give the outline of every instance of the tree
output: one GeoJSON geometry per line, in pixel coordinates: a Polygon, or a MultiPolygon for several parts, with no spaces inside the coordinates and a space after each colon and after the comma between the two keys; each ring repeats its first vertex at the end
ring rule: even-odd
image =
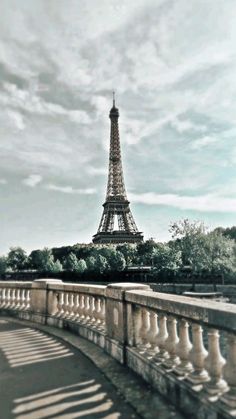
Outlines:
{"type": "Polygon", "coordinates": [[[124,270],[126,266],[126,262],[124,256],[121,252],[117,251],[114,254],[113,258],[109,262],[109,263],[111,270],[116,271],[122,271],[124,270]]]}
{"type": "Polygon", "coordinates": [[[64,256],[63,263],[63,267],[66,271],[75,272],[77,271],[78,265],[78,259],[74,253],[72,252],[65,257],[64,256]]]}
{"type": "Polygon", "coordinates": [[[92,272],[103,273],[110,268],[106,258],[100,254],[98,253],[97,252],[96,256],[91,256],[86,259],[86,262],[88,271],[92,272]]]}
{"type": "Polygon", "coordinates": [[[87,269],[87,265],[85,260],[83,259],[79,259],[78,262],[77,268],[76,272],[78,273],[82,273],[86,271],[87,269]]]}
{"type": "Polygon", "coordinates": [[[74,253],[72,251],[68,256],[64,258],[63,266],[66,271],[81,273],[82,273],[88,268],[84,259],[78,259],[74,253]]]}
{"type": "Polygon", "coordinates": [[[96,259],[95,265],[96,271],[98,271],[100,273],[104,273],[109,267],[109,265],[106,258],[103,256],[99,254],[96,259]]]}
{"type": "MultiPolygon", "coordinates": [[[[62,271],[62,266],[59,260],[54,261],[54,257],[51,249],[45,247],[44,249],[36,251],[33,256],[33,262],[34,266],[38,271],[56,273],[62,271]]],[[[31,257],[32,259],[32,255],[31,253],[31,257]]]]}
{"type": "Polygon", "coordinates": [[[152,264],[152,259],[154,250],[156,246],[156,243],[153,238],[151,238],[146,241],[142,243],[139,243],[137,247],[137,261],[140,263],[150,265],[152,264]]]}
{"type": "Polygon", "coordinates": [[[224,236],[219,230],[215,230],[205,235],[205,240],[203,244],[204,248],[204,262],[203,260],[204,268],[211,274],[222,274],[230,272],[236,271],[236,251],[235,253],[236,246],[234,240],[224,236]]]}
{"type": "Polygon", "coordinates": [[[225,228],[221,227],[216,228],[214,231],[222,233],[222,235],[229,238],[234,240],[235,242],[236,240],[236,226],[232,226],[232,227],[225,228]]]}
{"type": "Polygon", "coordinates": [[[20,247],[11,247],[7,257],[7,265],[14,271],[19,271],[24,269],[27,267],[27,263],[28,259],[26,252],[20,247]]]}
{"type": "Polygon", "coordinates": [[[86,257],[86,261],[85,259],[87,266],[87,268],[89,272],[95,272],[96,270],[96,258],[93,256],[91,256],[87,258],[86,257]]]}
{"type": "Polygon", "coordinates": [[[61,262],[58,259],[54,262],[49,264],[47,268],[47,272],[54,273],[58,273],[62,271],[62,266],[61,262]]]}
{"type": "Polygon", "coordinates": [[[117,251],[121,252],[123,255],[125,259],[126,265],[129,266],[135,263],[136,263],[137,253],[137,245],[135,244],[123,244],[116,247],[117,251]]]}
{"type": "Polygon", "coordinates": [[[203,257],[204,259],[204,249],[203,244],[206,232],[206,228],[203,222],[197,221],[192,222],[186,219],[174,223],[171,225],[169,230],[172,234],[172,238],[174,239],[174,243],[172,245],[177,249],[181,251],[182,258],[182,262],[183,266],[190,265],[194,273],[199,272],[204,268],[203,257]]]}
{"type": "Polygon", "coordinates": [[[161,243],[157,243],[157,244],[153,252],[153,266],[155,271],[158,272],[169,271],[176,272],[179,268],[181,264],[181,252],[178,250],[170,247],[169,245],[161,243]]]}
{"type": "Polygon", "coordinates": [[[0,275],[4,274],[6,272],[7,268],[7,258],[4,256],[0,256],[0,275]]]}

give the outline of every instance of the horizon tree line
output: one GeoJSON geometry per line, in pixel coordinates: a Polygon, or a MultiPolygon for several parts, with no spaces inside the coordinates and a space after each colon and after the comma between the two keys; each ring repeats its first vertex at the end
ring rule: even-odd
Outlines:
{"type": "Polygon", "coordinates": [[[200,275],[204,272],[210,275],[225,275],[234,278],[236,271],[236,227],[226,228],[219,227],[209,232],[203,222],[184,219],[170,225],[169,230],[173,239],[166,243],[156,242],[151,238],[142,243],[136,244],[105,245],[81,244],[50,249],[46,247],[41,250],[33,250],[28,256],[25,250],[20,247],[11,247],[7,256],[0,256],[0,275],[10,272],[33,271],[48,273],[73,272],[79,274],[83,274],[87,272],[103,274],[110,272],[120,272],[131,266],[141,266],[146,265],[151,266],[152,272],[156,275],[164,273],[171,273],[175,275],[182,272],[184,268],[188,267],[193,275],[200,275]]]}

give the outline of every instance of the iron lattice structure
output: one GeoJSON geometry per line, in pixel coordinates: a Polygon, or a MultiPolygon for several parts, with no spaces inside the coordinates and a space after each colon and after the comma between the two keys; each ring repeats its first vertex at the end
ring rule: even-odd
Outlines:
{"type": "Polygon", "coordinates": [[[141,232],[139,232],[130,209],[125,188],[122,164],[118,122],[119,112],[115,105],[115,100],[113,96],[113,107],[111,108],[109,116],[111,121],[110,143],[109,164],[109,169],[106,199],[103,205],[104,209],[97,233],[93,237],[93,243],[135,243],[143,241],[143,236],[141,232]],[[117,216],[117,227],[116,229],[115,222],[117,216]]]}

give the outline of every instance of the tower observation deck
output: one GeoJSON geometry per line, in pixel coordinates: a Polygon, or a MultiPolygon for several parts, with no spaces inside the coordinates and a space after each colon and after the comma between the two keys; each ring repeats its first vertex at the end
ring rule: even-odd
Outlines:
{"type": "Polygon", "coordinates": [[[93,243],[138,243],[143,241],[143,236],[141,232],[139,232],[130,209],[129,203],[126,192],[125,187],[122,165],[118,120],[119,116],[119,111],[115,104],[115,98],[113,92],[113,105],[110,111],[109,117],[111,121],[110,140],[109,167],[107,190],[105,203],[103,205],[104,209],[97,233],[93,237],[93,243]]]}

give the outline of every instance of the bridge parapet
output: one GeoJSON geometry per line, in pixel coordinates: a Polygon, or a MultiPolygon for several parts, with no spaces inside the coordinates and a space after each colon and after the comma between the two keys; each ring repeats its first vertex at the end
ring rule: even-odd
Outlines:
{"type": "Polygon", "coordinates": [[[44,279],[32,282],[0,282],[0,313],[16,316],[20,318],[69,330],[94,342],[120,362],[126,364],[166,396],[185,413],[195,418],[231,418],[236,416],[236,305],[154,292],[145,284],[113,284],[105,286],[63,283],[59,280],[44,279]]]}

